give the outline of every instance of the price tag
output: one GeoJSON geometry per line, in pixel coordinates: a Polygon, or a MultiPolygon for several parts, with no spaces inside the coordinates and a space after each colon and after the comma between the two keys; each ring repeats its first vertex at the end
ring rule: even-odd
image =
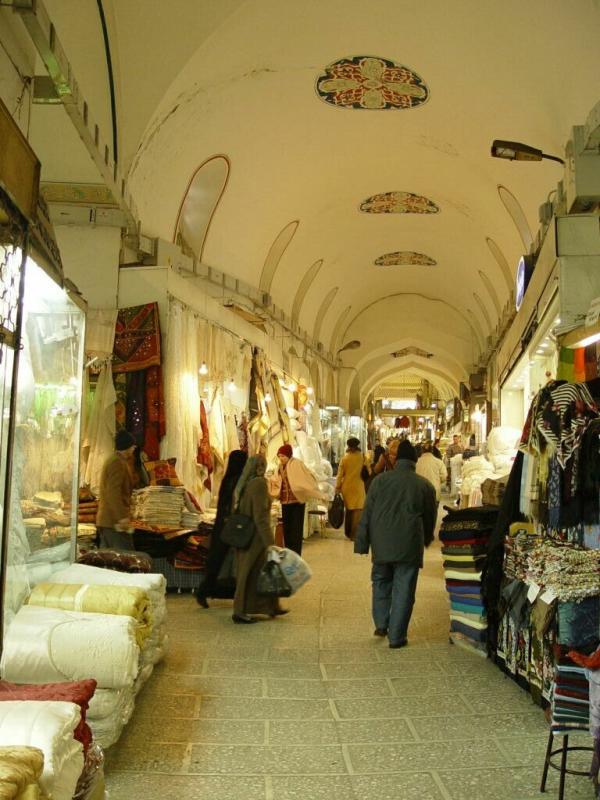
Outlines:
{"type": "Polygon", "coordinates": [[[527,597],[529,601],[532,605],[541,591],[541,587],[535,583],[531,583],[528,590],[527,597]]]}

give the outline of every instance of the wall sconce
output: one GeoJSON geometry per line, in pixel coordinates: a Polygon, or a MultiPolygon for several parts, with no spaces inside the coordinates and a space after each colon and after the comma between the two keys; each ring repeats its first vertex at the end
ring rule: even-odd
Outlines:
{"type": "Polygon", "coordinates": [[[521,161],[540,161],[543,159],[552,160],[564,165],[564,160],[558,157],[546,154],[541,150],[525,144],[517,142],[501,140],[493,140],[491,148],[491,155],[496,158],[521,161]]]}

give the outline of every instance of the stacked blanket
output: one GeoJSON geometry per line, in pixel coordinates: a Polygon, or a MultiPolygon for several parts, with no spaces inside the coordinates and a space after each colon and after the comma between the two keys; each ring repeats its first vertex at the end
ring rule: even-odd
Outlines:
{"type": "MultiPolygon", "coordinates": [[[[74,739],[74,732],[80,722],[80,711],[77,705],[67,702],[35,701],[22,702],[9,701],[0,703],[0,746],[12,746],[21,744],[35,747],[42,751],[44,758],[43,772],[40,778],[40,784],[45,794],[53,800],[72,800],[84,765],[83,749],[81,743],[74,739]]],[[[39,767],[39,759],[36,755],[34,763],[35,770],[39,767]]]]}
{"type": "Polygon", "coordinates": [[[153,525],[162,525],[176,527],[180,527],[185,506],[185,488],[180,486],[149,486],[133,493],[131,512],[132,519],[153,525]]]}
{"type": "Polygon", "coordinates": [[[487,637],[487,623],[485,607],[481,592],[481,575],[486,559],[488,540],[498,512],[496,507],[483,506],[458,510],[449,509],[440,529],[440,538],[443,543],[442,550],[445,579],[450,601],[450,633],[471,645],[481,648],[487,637]]]}
{"type": "Polygon", "coordinates": [[[567,733],[576,730],[589,730],[590,723],[589,686],[585,668],[577,666],[572,663],[559,663],[556,668],[552,697],[552,715],[551,728],[554,733],[562,732],[567,733]]]}
{"type": "Polygon", "coordinates": [[[37,748],[26,746],[7,746],[0,748],[0,800],[43,800],[38,782],[42,775],[44,763],[44,753],[37,748]]]}
{"type": "Polygon", "coordinates": [[[86,680],[75,682],[70,682],[39,684],[17,684],[2,680],[0,684],[0,702],[13,701],[51,701],[70,702],[80,707],[80,723],[74,731],[74,738],[81,743],[85,754],[89,749],[92,742],[92,733],[86,722],[86,716],[90,702],[94,695],[96,688],[96,680],[86,680]]]}
{"type": "Polygon", "coordinates": [[[138,646],[142,649],[151,631],[151,615],[148,594],[140,588],[125,586],[100,586],[77,584],[41,583],[34,588],[28,600],[28,605],[56,608],[72,611],[94,612],[100,614],[125,615],[133,618],[137,622],[136,637],[138,646]]]}
{"type": "Polygon", "coordinates": [[[132,617],[67,611],[57,609],[23,606],[15,616],[6,634],[0,669],[5,679],[20,683],[40,683],[87,679],[93,677],[101,688],[119,689],[133,686],[139,667],[139,649],[136,642],[136,626],[132,617]]]}
{"type": "Polygon", "coordinates": [[[114,690],[98,689],[89,705],[88,720],[93,731],[95,740],[105,749],[117,742],[124,727],[130,719],[134,709],[135,692],[131,690],[114,690]]]}

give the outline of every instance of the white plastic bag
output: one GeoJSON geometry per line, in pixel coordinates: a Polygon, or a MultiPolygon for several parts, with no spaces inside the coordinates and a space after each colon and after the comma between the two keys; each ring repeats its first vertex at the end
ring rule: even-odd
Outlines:
{"type": "Polygon", "coordinates": [[[280,566],[285,577],[290,586],[292,595],[296,593],[312,576],[312,571],[307,563],[295,552],[286,548],[280,548],[273,546],[269,548],[268,556],[268,560],[276,561],[280,566]]]}

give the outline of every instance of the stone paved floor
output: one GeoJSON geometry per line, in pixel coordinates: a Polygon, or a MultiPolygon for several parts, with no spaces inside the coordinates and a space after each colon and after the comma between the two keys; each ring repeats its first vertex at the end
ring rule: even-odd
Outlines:
{"type": "MultiPolygon", "coordinates": [[[[369,559],[352,555],[352,545],[337,532],[329,532],[324,540],[314,537],[305,544],[305,555],[314,570],[314,579],[289,601],[290,615],[251,626],[234,626],[231,621],[231,603],[216,600],[210,610],[201,610],[190,595],[172,595],[169,600],[171,652],[140,694],[134,716],[120,742],[107,753],[107,782],[110,800],[322,800],[486,800],[539,798],[539,781],[547,736],[543,714],[525,694],[485,659],[448,643],[448,614],[438,542],[427,551],[409,635],[409,648],[390,651],[386,641],[374,637],[369,610],[369,559]]],[[[574,777],[568,780],[566,798],[593,797],[588,779],[574,777]]],[[[547,796],[556,798],[557,778],[552,771],[547,796]]]]}

